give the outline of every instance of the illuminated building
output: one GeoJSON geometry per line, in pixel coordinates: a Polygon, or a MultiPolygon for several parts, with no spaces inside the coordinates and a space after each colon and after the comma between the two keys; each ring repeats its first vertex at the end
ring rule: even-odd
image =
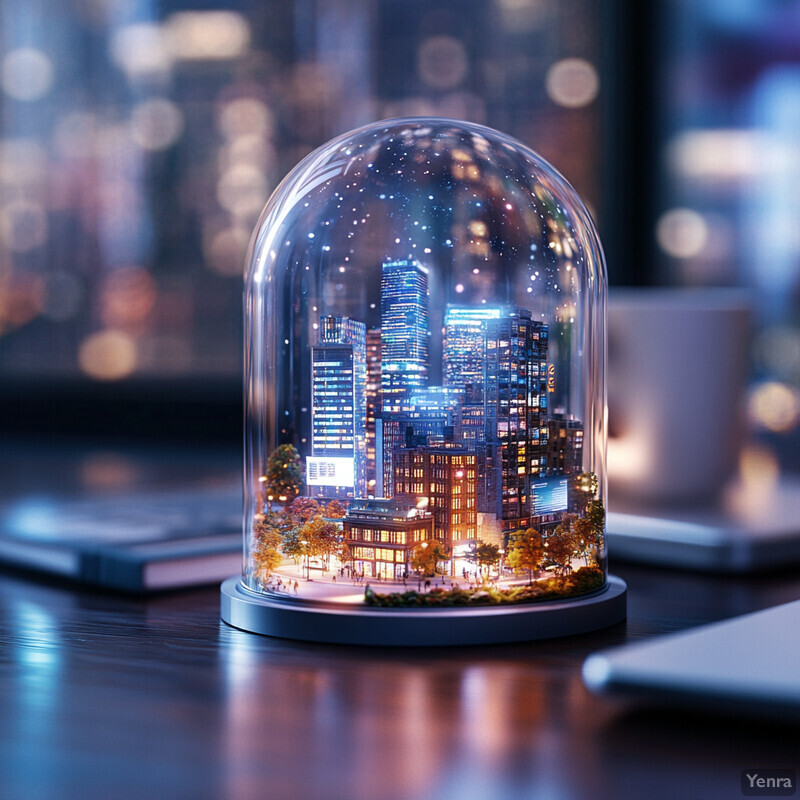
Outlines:
{"type": "Polygon", "coordinates": [[[455,546],[473,541],[477,538],[477,506],[476,489],[477,459],[474,451],[421,446],[412,448],[401,448],[395,452],[394,465],[394,489],[396,497],[404,497],[414,503],[423,503],[434,519],[434,536],[451,551],[455,546]]]}
{"type": "Polygon", "coordinates": [[[499,318],[487,321],[485,403],[487,443],[492,447],[491,458],[498,475],[497,490],[486,494],[488,502],[496,502],[496,512],[506,530],[526,525],[531,512],[530,481],[546,471],[547,421],[547,378],[548,326],[531,318],[531,311],[515,307],[499,318]]]}
{"type": "Polygon", "coordinates": [[[427,385],[429,344],[428,315],[428,269],[415,260],[400,260],[382,263],[381,280],[381,361],[382,410],[388,412],[400,412],[408,409],[411,395],[427,385]]]}
{"type": "Polygon", "coordinates": [[[367,488],[368,494],[379,495],[378,487],[379,481],[376,458],[376,422],[381,410],[381,328],[370,328],[366,333],[367,376],[366,381],[366,430],[367,488]]]}
{"type": "Polygon", "coordinates": [[[547,463],[547,474],[552,475],[561,474],[572,475],[580,472],[582,468],[583,454],[583,428],[580,421],[566,418],[561,414],[551,416],[548,420],[548,435],[546,459],[547,463]]]}
{"type": "Polygon", "coordinates": [[[411,504],[393,499],[359,499],[351,502],[343,522],[344,541],[351,550],[353,568],[370,578],[399,579],[411,573],[410,563],[414,547],[419,543],[433,538],[433,518],[430,513],[411,504]]]}
{"type": "Polygon", "coordinates": [[[453,443],[453,408],[457,407],[464,392],[459,388],[434,386],[419,390],[413,394],[408,402],[408,410],[392,413],[384,412],[381,421],[381,443],[383,454],[383,486],[384,496],[391,497],[394,491],[393,457],[398,448],[421,446],[441,446],[447,443],[453,443]]]}
{"type": "Polygon", "coordinates": [[[446,387],[463,387],[465,405],[483,404],[486,361],[486,326],[488,321],[499,319],[503,313],[503,309],[499,307],[466,307],[447,305],[444,321],[444,374],[446,387]]]}
{"type": "Polygon", "coordinates": [[[306,481],[311,495],[326,497],[362,497],[366,495],[366,385],[367,377],[366,324],[344,317],[327,316],[321,319],[319,341],[312,349],[312,455],[306,459],[306,481]]]}

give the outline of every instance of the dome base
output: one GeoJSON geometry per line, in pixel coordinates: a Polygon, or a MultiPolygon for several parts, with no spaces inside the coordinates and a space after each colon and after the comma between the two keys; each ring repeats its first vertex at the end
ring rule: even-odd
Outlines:
{"type": "Polygon", "coordinates": [[[625,619],[627,586],[624,581],[609,575],[606,587],[598,593],[570,600],[502,606],[471,608],[415,609],[385,609],[366,607],[342,607],[293,601],[259,595],[244,587],[239,576],[234,576],[221,584],[221,619],[232,627],[267,636],[324,643],[382,646],[418,646],[423,647],[509,643],[575,635],[607,627],[625,619]]]}

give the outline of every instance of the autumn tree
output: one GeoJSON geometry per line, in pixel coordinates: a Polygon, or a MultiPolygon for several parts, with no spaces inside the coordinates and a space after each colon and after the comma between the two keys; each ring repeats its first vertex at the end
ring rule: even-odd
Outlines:
{"type": "Polygon", "coordinates": [[[252,559],[258,571],[263,572],[265,580],[282,563],[283,558],[276,548],[262,544],[259,544],[254,550],[252,554],[252,559]]]}
{"type": "Polygon", "coordinates": [[[348,564],[353,562],[354,558],[351,547],[345,541],[340,541],[339,544],[336,555],[342,567],[345,568],[348,564]]]}
{"type": "Polygon", "coordinates": [[[529,571],[529,583],[533,582],[533,573],[539,571],[544,551],[541,533],[539,529],[531,528],[516,531],[510,539],[506,562],[515,572],[529,571]]]}
{"type": "Polygon", "coordinates": [[[300,455],[296,448],[289,444],[284,444],[277,447],[268,457],[265,486],[265,490],[269,508],[271,508],[271,500],[283,498],[290,503],[299,493],[303,483],[303,470],[300,455]]]}
{"type": "Polygon", "coordinates": [[[477,545],[469,551],[466,558],[469,562],[474,564],[478,567],[482,577],[485,577],[491,567],[497,565],[500,559],[500,549],[499,545],[493,544],[478,540],[477,545]]]}
{"type": "Polygon", "coordinates": [[[583,555],[586,564],[588,565],[589,556],[594,554],[596,551],[594,539],[594,530],[590,521],[585,517],[580,517],[573,522],[572,528],[576,539],[577,547],[577,552],[583,555]]]}
{"type": "Polygon", "coordinates": [[[316,499],[305,497],[296,497],[292,502],[287,505],[285,510],[291,517],[295,524],[305,524],[316,516],[320,516],[324,514],[324,508],[316,499]]]}
{"type": "Polygon", "coordinates": [[[299,531],[303,538],[309,542],[310,548],[309,556],[322,558],[323,562],[323,571],[328,569],[331,556],[335,554],[339,549],[340,542],[336,525],[326,520],[320,515],[316,515],[307,521],[299,531]]]}
{"type": "Polygon", "coordinates": [[[558,525],[551,536],[547,540],[545,545],[547,558],[554,563],[562,575],[571,570],[571,561],[579,551],[580,544],[574,528],[568,520],[558,525]]]}
{"type": "Polygon", "coordinates": [[[261,546],[277,549],[282,542],[284,530],[281,526],[281,521],[278,515],[271,513],[265,514],[256,514],[254,519],[253,528],[253,532],[254,548],[261,546]]]}
{"type": "Polygon", "coordinates": [[[325,508],[325,516],[332,519],[341,519],[345,517],[347,510],[345,506],[337,499],[332,499],[327,504],[325,508]]]}
{"type": "Polygon", "coordinates": [[[441,563],[449,561],[449,554],[444,546],[438,540],[432,539],[423,541],[417,544],[412,551],[411,568],[421,576],[426,575],[445,574],[445,569],[441,563]]]}

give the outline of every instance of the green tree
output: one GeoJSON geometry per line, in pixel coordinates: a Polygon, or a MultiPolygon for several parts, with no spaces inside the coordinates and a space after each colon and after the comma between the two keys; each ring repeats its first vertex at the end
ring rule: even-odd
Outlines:
{"type": "Polygon", "coordinates": [[[541,533],[539,529],[531,528],[516,531],[510,539],[506,562],[516,573],[527,571],[529,575],[529,585],[533,580],[533,573],[538,572],[543,558],[544,550],[541,533]]]}
{"type": "Polygon", "coordinates": [[[478,567],[483,580],[488,573],[490,568],[498,564],[500,559],[500,547],[497,545],[478,540],[477,545],[468,552],[466,559],[478,567]]]}
{"type": "Polygon", "coordinates": [[[411,568],[421,576],[425,575],[429,576],[437,574],[445,574],[446,568],[442,565],[449,560],[449,554],[446,548],[438,540],[433,539],[423,541],[417,544],[412,551],[411,568]]]}
{"type": "Polygon", "coordinates": [[[586,510],[585,517],[591,525],[593,537],[592,542],[597,551],[601,551],[604,545],[605,525],[606,514],[602,500],[595,499],[588,504],[586,510]]]}
{"type": "Polygon", "coordinates": [[[265,486],[265,490],[269,509],[273,500],[283,498],[287,503],[292,501],[300,492],[303,482],[303,473],[302,462],[298,451],[293,445],[285,444],[276,448],[268,457],[265,486]]]}

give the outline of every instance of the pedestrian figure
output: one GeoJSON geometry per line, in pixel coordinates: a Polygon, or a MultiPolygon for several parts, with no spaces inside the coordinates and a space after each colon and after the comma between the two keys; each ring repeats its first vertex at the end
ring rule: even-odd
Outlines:
{"type": "Polygon", "coordinates": [[[335,573],[332,577],[332,582],[335,583],[336,583],[336,577],[335,573]]]}
{"type": "Polygon", "coordinates": [[[297,596],[298,593],[299,585],[297,580],[295,580],[294,583],[294,591],[297,596]]]}
{"type": "Polygon", "coordinates": [[[431,584],[430,580],[426,580],[425,583],[425,590],[427,593],[430,589],[431,584]]]}

